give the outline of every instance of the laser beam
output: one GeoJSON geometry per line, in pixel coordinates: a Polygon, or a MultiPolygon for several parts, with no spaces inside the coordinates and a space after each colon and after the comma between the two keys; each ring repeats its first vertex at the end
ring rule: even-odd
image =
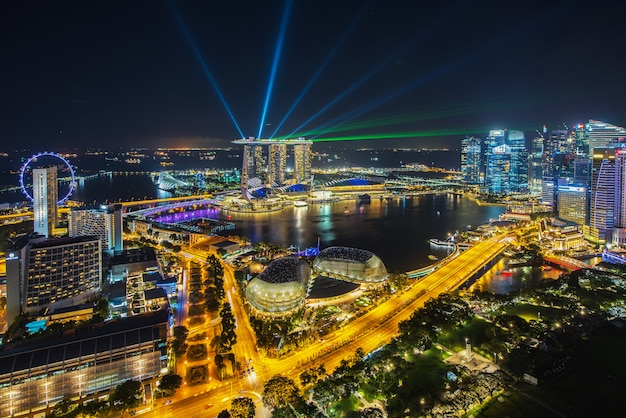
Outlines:
{"type": "Polygon", "coordinates": [[[267,111],[271,97],[276,74],[282,51],[288,19],[293,2],[293,0],[287,0],[283,13],[280,30],[276,46],[266,95],[261,116],[261,119],[258,134],[258,138],[262,138],[262,132],[265,122],[267,111]]]}
{"type": "Polygon", "coordinates": [[[190,33],[183,22],[174,5],[171,1],[168,4],[174,16],[179,27],[184,35],[201,67],[218,96],[221,102],[239,133],[242,139],[246,137],[245,136],[236,120],[232,111],[220,89],[217,84],[215,79],[209,69],[207,64],[199,50],[190,33]]]}
{"type": "Polygon", "coordinates": [[[356,16],[346,28],[338,40],[334,44],[334,46],[312,76],[280,122],[278,124],[273,132],[269,137],[270,139],[274,137],[286,121],[287,119],[310,90],[312,86],[317,80],[330,63],[332,58],[335,56],[348,37],[354,30],[356,26],[366,14],[365,12],[371,7],[372,0],[364,5],[356,16]]]}

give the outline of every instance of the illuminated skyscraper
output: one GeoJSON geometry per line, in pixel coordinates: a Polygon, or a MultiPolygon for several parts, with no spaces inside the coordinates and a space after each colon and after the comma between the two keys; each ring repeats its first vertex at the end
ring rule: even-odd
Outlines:
{"type": "Polygon", "coordinates": [[[311,176],[311,161],[312,157],[311,152],[311,144],[308,142],[301,144],[294,144],[293,150],[294,154],[294,179],[295,183],[303,183],[308,182],[311,176]]]}
{"type": "Polygon", "coordinates": [[[53,230],[56,226],[57,222],[58,191],[57,168],[55,166],[46,168],[37,168],[33,169],[33,201],[34,223],[34,231],[39,234],[48,237],[52,236],[53,230]]]}
{"type": "Polygon", "coordinates": [[[588,145],[589,150],[589,154],[593,154],[595,148],[609,148],[616,144],[625,142],[626,136],[626,129],[624,128],[600,121],[594,120],[589,120],[589,122],[584,125],[584,139],[588,145]]]}
{"type": "Polygon", "coordinates": [[[471,136],[467,136],[461,140],[461,171],[464,182],[468,184],[484,184],[484,172],[481,171],[481,139],[471,136]]]}
{"type": "Polygon", "coordinates": [[[542,185],[542,167],[543,145],[544,140],[543,136],[538,136],[533,139],[532,146],[532,151],[529,160],[529,189],[534,193],[541,193],[542,185]]]}
{"type": "Polygon", "coordinates": [[[490,193],[508,193],[508,172],[510,168],[510,153],[505,155],[506,150],[503,147],[505,143],[505,130],[491,130],[485,140],[483,146],[483,161],[482,163],[484,175],[484,183],[490,193]],[[506,185],[504,191],[502,184],[503,180],[502,176],[506,176],[506,185]],[[509,162],[505,162],[508,157],[509,162]],[[506,168],[506,173],[502,172],[506,168]]]}
{"type": "Polygon", "coordinates": [[[526,147],[524,132],[516,130],[511,130],[507,132],[507,143],[510,148],[511,157],[510,176],[510,192],[526,192],[529,188],[528,151],[526,147]]]}
{"type": "Polygon", "coordinates": [[[615,189],[614,210],[614,226],[620,228],[626,228],[626,149],[615,149],[615,181],[614,185],[615,189]]]}
{"type": "Polygon", "coordinates": [[[486,168],[484,178],[484,183],[490,193],[501,193],[506,194],[511,193],[528,192],[528,152],[526,147],[524,133],[521,131],[492,130],[484,143],[484,151],[486,168]]]}
{"type": "Polygon", "coordinates": [[[614,224],[615,184],[615,149],[595,148],[593,156],[592,183],[590,216],[591,238],[597,241],[604,241],[610,238],[614,224]]]}
{"type": "Polygon", "coordinates": [[[502,144],[492,148],[489,153],[489,157],[487,165],[487,170],[486,183],[490,193],[497,193],[508,194],[511,190],[510,176],[511,172],[511,149],[507,144],[502,144]]]}
{"type": "Polygon", "coordinates": [[[285,144],[277,143],[269,144],[269,160],[267,182],[270,187],[275,185],[279,186],[285,183],[286,175],[287,147],[285,144]]]}
{"type": "Polygon", "coordinates": [[[548,136],[544,136],[542,163],[542,188],[541,195],[543,204],[556,205],[556,193],[559,179],[563,176],[562,168],[565,161],[569,161],[568,155],[574,155],[572,152],[572,142],[570,134],[567,130],[552,130],[548,136]]]}

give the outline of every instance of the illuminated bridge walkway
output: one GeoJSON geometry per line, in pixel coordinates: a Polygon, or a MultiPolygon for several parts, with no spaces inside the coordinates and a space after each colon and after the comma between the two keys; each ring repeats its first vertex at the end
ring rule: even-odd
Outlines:
{"type": "MultiPolygon", "coordinates": [[[[169,198],[174,200],[174,203],[156,206],[145,209],[137,210],[133,214],[146,216],[147,217],[172,210],[180,210],[180,208],[187,208],[195,206],[204,205],[218,205],[219,203],[218,199],[199,198],[196,195],[195,199],[184,201],[179,201],[182,199],[178,198],[179,199],[169,198]]],[[[165,199],[157,199],[150,201],[150,203],[157,202],[163,202],[165,199]]]]}
{"type": "Polygon", "coordinates": [[[463,186],[463,184],[457,180],[448,179],[442,178],[427,178],[407,176],[399,176],[394,179],[387,179],[384,184],[388,187],[400,187],[423,186],[438,187],[459,186],[463,186]]]}
{"type": "Polygon", "coordinates": [[[582,261],[570,257],[562,256],[544,256],[543,258],[545,262],[551,263],[570,270],[574,271],[582,269],[590,268],[590,266],[582,261]]]}
{"type": "Polygon", "coordinates": [[[462,248],[454,244],[454,251],[440,261],[436,263],[414,270],[410,271],[406,273],[408,277],[413,279],[422,277],[427,275],[433,272],[438,268],[444,265],[451,260],[460,254],[462,248]]]}

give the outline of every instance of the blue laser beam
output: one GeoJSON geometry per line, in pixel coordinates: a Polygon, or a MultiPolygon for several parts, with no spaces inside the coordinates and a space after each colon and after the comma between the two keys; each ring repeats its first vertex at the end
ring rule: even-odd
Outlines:
{"type": "Polygon", "coordinates": [[[354,30],[357,25],[363,18],[371,7],[372,1],[365,4],[356,16],[346,28],[334,46],[308,82],[303,89],[280,122],[277,125],[274,131],[269,137],[270,139],[274,137],[304,97],[310,90],[313,85],[330,63],[332,58],[335,56],[348,37],[354,30]]]}
{"type": "Polygon", "coordinates": [[[273,90],[273,87],[278,66],[282,52],[289,15],[293,4],[293,0],[287,0],[283,13],[279,34],[275,50],[267,91],[263,107],[259,129],[258,138],[262,138],[262,132],[265,122],[267,111],[273,90]]]}
{"type": "Polygon", "coordinates": [[[174,6],[172,2],[167,2],[173,14],[179,27],[183,33],[201,67],[218,96],[221,102],[240,135],[242,139],[246,137],[245,136],[236,120],[232,111],[220,89],[217,84],[215,79],[209,69],[207,64],[192,37],[174,6]]]}

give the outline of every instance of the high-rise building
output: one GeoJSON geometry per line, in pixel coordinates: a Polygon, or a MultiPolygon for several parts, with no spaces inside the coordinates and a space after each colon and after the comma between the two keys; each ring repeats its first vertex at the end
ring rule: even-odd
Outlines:
{"type": "Polygon", "coordinates": [[[511,130],[507,132],[507,144],[509,145],[511,154],[510,177],[510,192],[526,192],[529,188],[529,176],[528,153],[525,140],[524,131],[511,130]]]}
{"type": "Polygon", "coordinates": [[[294,158],[294,183],[304,183],[309,181],[312,172],[311,167],[312,154],[311,153],[311,145],[309,141],[301,144],[294,144],[293,148],[294,158]]]}
{"type": "Polygon", "coordinates": [[[532,193],[541,193],[542,185],[542,166],[543,146],[544,140],[543,136],[539,135],[532,140],[532,151],[529,160],[529,188],[532,193]]]}
{"type": "Polygon", "coordinates": [[[552,130],[549,135],[544,136],[542,163],[542,192],[541,190],[542,203],[556,207],[556,193],[558,189],[559,178],[562,176],[562,163],[569,160],[565,157],[571,154],[572,148],[572,140],[568,130],[552,130]]]}
{"type": "Polygon", "coordinates": [[[589,120],[589,122],[584,125],[584,140],[587,144],[589,150],[589,154],[592,155],[597,148],[610,148],[615,144],[624,143],[626,138],[626,129],[622,127],[616,126],[605,122],[594,120],[589,120]]]}
{"type": "Polygon", "coordinates": [[[618,228],[626,228],[626,149],[620,148],[615,150],[615,179],[614,186],[615,190],[614,203],[614,226],[618,228]]]}
{"type": "Polygon", "coordinates": [[[285,144],[277,143],[269,144],[269,158],[267,182],[270,187],[283,185],[286,178],[286,174],[287,148],[285,144]]]}
{"type": "Polygon", "coordinates": [[[511,175],[511,148],[505,144],[501,144],[490,149],[487,165],[487,169],[486,184],[490,193],[496,193],[507,194],[511,192],[510,173],[511,175]]]}
{"type": "Polygon", "coordinates": [[[85,302],[100,291],[102,280],[102,258],[100,240],[95,235],[71,238],[50,238],[37,237],[19,243],[16,249],[6,252],[7,303],[7,318],[10,323],[21,313],[34,313],[44,308],[58,308],[76,305],[85,302]]]}
{"type": "Polygon", "coordinates": [[[33,168],[33,205],[34,227],[35,232],[46,237],[52,236],[53,230],[56,226],[58,219],[57,211],[58,203],[58,191],[57,168],[55,166],[44,168],[33,168]]]}
{"type": "Polygon", "coordinates": [[[74,237],[92,235],[98,236],[101,242],[102,250],[112,253],[115,251],[122,251],[123,247],[122,230],[123,230],[122,209],[122,204],[112,204],[110,205],[101,205],[93,207],[76,207],[71,209],[68,219],[68,233],[70,237],[74,237]]]}
{"type": "Polygon", "coordinates": [[[476,185],[484,183],[484,173],[481,169],[481,139],[471,136],[467,136],[461,140],[461,170],[463,181],[468,184],[472,184],[476,185]]]}
{"type": "Polygon", "coordinates": [[[610,238],[614,224],[615,184],[615,150],[606,148],[596,148],[593,155],[590,218],[591,238],[596,241],[601,242],[605,241],[610,238]]]}
{"type": "Polygon", "coordinates": [[[586,187],[582,185],[566,184],[558,184],[558,213],[559,217],[565,220],[578,223],[580,225],[586,225],[587,221],[587,197],[588,195],[586,187]]]}
{"type": "Polygon", "coordinates": [[[528,152],[526,146],[524,133],[521,131],[491,130],[484,143],[484,148],[483,153],[485,160],[484,183],[487,189],[491,193],[515,193],[528,191],[528,152]]]}

